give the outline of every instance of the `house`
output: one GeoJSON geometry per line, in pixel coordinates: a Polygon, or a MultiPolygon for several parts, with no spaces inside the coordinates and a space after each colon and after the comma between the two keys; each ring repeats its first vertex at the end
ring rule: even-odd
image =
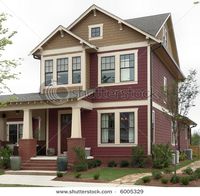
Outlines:
{"type": "MultiPolygon", "coordinates": [[[[171,82],[184,80],[184,76],[180,68],[173,27],[171,14],[169,13],[124,20],[93,4],[68,27],[59,26],[31,51],[31,55],[40,63],[40,93],[21,94],[9,96],[5,95],[0,97],[1,102],[6,103],[0,110],[0,145],[8,144],[14,148],[18,148],[19,155],[26,161],[38,155],[46,155],[50,152],[55,155],[67,154],[69,165],[74,163],[74,147],[91,148],[91,156],[104,162],[111,160],[125,160],[130,158],[132,146],[143,146],[147,155],[151,154],[152,144],[169,143],[174,146],[174,141],[170,119],[163,112],[165,103],[162,92],[162,87],[166,88],[171,82]]],[[[190,141],[189,137],[191,121],[187,121],[187,125],[180,140],[182,149],[188,148],[190,141]]]]}

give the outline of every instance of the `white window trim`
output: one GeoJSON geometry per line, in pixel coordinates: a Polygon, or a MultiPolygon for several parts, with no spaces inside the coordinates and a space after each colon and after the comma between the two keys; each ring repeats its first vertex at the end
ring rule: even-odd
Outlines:
{"type": "Polygon", "coordinates": [[[163,42],[163,46],[166,48],[168,44],[168,34],[167,29],[164,25],[163,30],[162,40],[163,42]]]}
{"type": "Polygon", "coordinates": [[[88,27],[88,31],[89,33],[88,32],[89,40],[94,40],[103,39],[103,24],[96,24],[94,25],[89,25],[88,27]],[[91,29],[94,28],[98,28],[96,27],[100,27],[100,36],[98,37],[92,37],[91,34],[91,29]]]}
{"type": "Polygon", "coordinates": [[[164,75],[163,82],[163,84],[164,92],[167,93],[167,79],[164,75]]]}
{"type": "Polygon", "coordinates": [[[138,144],[138,108],[131,108],[127,109],[117,109],[99,110],[97,111],[98,115],[98,147],[126,147],[137,146],[138,144]],[[123,112],[134,112],[135,120],[135,126],[134,124],[135,130],[135,139],[134,143],[120,143],[120,113],[122,113],[123,112]],[[114,113],[115,117],[115,143],[107,144],[102,144],[101,141],[101,114],[103,113],[114,113]]]}
{"type": "Polygon", "coordinates": [[[153,130],[152,135],[152,143],[155,144],[156,139],[155,141],[156,137],[155,139],[156,133],[156,114],[154,109],[152,112],[152,125],[153,123],[152,130],[153,130]]]}
{"type": "Polygon", "coordinates": [[[48,88],[50,87],[46,86],[45,85],[45,61],[48,60],[53,60],[53,83],[52,87],[58,88],[67,87],[83,87],[84,90],[85,86],[85,71],[86,67],[85,60],[85,51],[84,51],[80,53],[66,54],[59,55],[53,56],[43,57],[41,61],[42,61],[41,76],[41,83],[43,87],[43,89],[48,88]],[[59,59],[60,58],[68,58],[68,84],[61,85],[57,85],[57,59],[59,59]],[[79,56],[81,57],[81,83],[73,84],[72,81],[72,58],[79,56]]]}
{"type": "MultiPolygon", "coordinates": [[[[171,145],[174,146],[175,146],[175,139],[177,138],[174,138],[173,127],[173,122],[171,120],[171,145]],[[174,140],[174,141],[173,142],[173,140],[174,140]]],[[[175,135],[175,137],[176,137],[176,136],[175,135]]]]}
{"type": "Polygon", "coordinates": [[[132,84],[138,84],[138,50],[130,50],[126,51],[121,51],[117,52],[109,53],[98,54],[98,85],[99,87],[106,86],[125,85],[132,84]],[[135,80],[133,81],[120,81],[120,55],[131,54],[133,54],[134,52],[135,64],[135,68],[134,66],[135,71],[134,76],[135,80]],[[113,83],[101,83],[101,57],[107,57],[110,56],[115,56],[115,82],[113,83]]]}

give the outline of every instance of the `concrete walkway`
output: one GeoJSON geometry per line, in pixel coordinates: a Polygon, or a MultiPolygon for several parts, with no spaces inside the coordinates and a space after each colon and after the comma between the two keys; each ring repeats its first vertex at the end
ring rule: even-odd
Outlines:
{"type": "Polygon", "coordinates": [[[198,161],[192,162],[192,163],[184,167],[179,169],[178,171],[177,169],[177,173],[182,173],[182,171],[186,169],[188,167],[190,167],[194,170],[198,168],[200,168],[200,160],[198,161]]]}

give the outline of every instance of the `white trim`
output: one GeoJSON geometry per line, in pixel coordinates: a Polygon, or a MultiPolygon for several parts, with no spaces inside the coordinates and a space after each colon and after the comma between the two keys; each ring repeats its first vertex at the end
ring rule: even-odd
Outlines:
{"type": "Polygon", "coordinates": [[[136,48],[135,50],[131,50],[123,51],[108,53],[102,53],[98,54],[98,85],[99,87],[106,86],[123,85],[133,84],[137,84],[138,82],[138,51],[136,48]],[[134,54],[134,60],[135,64],[134,69],[135,73],[134,74],[134,81],[120,81],[120,55],[124,55],[127,54],[134,54]],[[115,82],[113,83],[101,83],[101,58],[103,57],[107,57],[109,56],[115,56],[115,82]]]}
{"type": "Polygon", "coordinates": [[[152,113],[151,106],[151,50],[150,45],[148,45],[147,50],[147,97],[148,101],[147,114],[147,152],[149,156],[151,153],[151,122],[152,124],[151,119],[151,111],[152,113]]]}
{"type": "Polygon", "coordinates": [[[98,52],[105,52],[114,50],[118,50],[131,49],[142,47],[144,47],[148,46],[148,42],[146,41],[142,42],[138,42],[125,44],[116,45],[113,45],[101,47],[98,48],[98,52]]]}
{"type": "Polygon", "coordinates": [[[89,25],[88,28],[88,38],[90,41],[93,40],[103,39],[103,24],[97,24],[93,25],[89,25]],[[92,28],[96,28],[99,27],[100,29],[100,36],[98,37],[92,37],[91,34],[91,30],[92,28]]]}
{"type": "Polygon", "coordinates": [[[156,37],[157,37],[159,33],[165,24],[168,19],[171,15],[170,12],[167,17],[163,23],[160,28],[157,32],[155,36],[156,37]]]}
{"type": "Polygon", "coordinates": [[[47,155],[47,151],[49,147],[49,109],[46,109],[46,153],[47,155]]]}
{"type": "Polygon", "coordinates": [[[90,7],[82,14],[70,25],[66,28],[69,30],[71,29],[82,19],[91,11],[95,9],[105,14],[106,15],[107,15],[116,20],[117,20],[118,23],[121,23],[131,28],[132,29],[133,29],[144,35],[145,37],[150,38],[155,41],[159,43],[161,43],[161,40],[160,40],[149,34],[143,31],[132,25],[131,25],[122,19],[110,13],[95,5],[93,5],[90,7]]]}
{"type": "Polygon", "coordinates": [[[156,136],[155,138],[156,134],[156,115],[155,110],[152,110],[152,125],[153,123],[152,128],[152,133],[153,131],[152,136],[152,143],[155,144],[156,140],[156,136]]]}
{"type": "Polygon", "coordinates": [[[126,147],[137,146],[138,144],[138,108],[129,108],[127,109],[113,109],[101,110],[97,110],[98,116],[98,136],[97,140],[98,144],[98,147],[126,147]],[[134,128],[135,134],[135,142],[133,143],[120,143],[120,113],[122,113],[123,112],[134,112],[134,120],[135,126],[134,124],[135,130],[134,128]],[[102,144],[101,141],[101,114],[103,113],[114,113],[115,115],[115,143],[113,144],[102,144]]]}
{"type": "Polygon", "coordinates": [[[57,152],[58,150],[58,155],[62,154],[61,153],[61,124],[60,126],[61,116],[63,114],[72,114],[72,110],[61,110],[59,111],[58,112],[58,125],[57,136],[58,134],[57,141],[57,150],[58,148],[57,152]]]}
{"type": "Polygon", "coordinates": [[[152,105],[153,107],[161,111],[162,112],[168,113],[170,115],[168,110],[164,107],[160,105],[157,103],[153,102],[152,105]]]}

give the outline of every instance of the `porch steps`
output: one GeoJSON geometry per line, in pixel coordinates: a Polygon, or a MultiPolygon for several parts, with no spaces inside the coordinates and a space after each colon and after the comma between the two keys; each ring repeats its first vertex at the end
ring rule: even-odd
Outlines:
{"type": "Polygon", "coordinates": [[[50,171],[56,171],[57,169],[56,160],[31,160],[33,159],[29,160],[25,162],[22,163],[21,168],[23,170],[34,170],[39,171],[37,170],[50,171]]]}
{"type": "Polygon", "coordinates": [[[39,175],[52,176],[56,176],[57,171],[56,173],[56,171],[40,170],[20,170],[16,171],[10,170],[8,170],[4,172],[5,174],[14,175],[39,175]]]}

